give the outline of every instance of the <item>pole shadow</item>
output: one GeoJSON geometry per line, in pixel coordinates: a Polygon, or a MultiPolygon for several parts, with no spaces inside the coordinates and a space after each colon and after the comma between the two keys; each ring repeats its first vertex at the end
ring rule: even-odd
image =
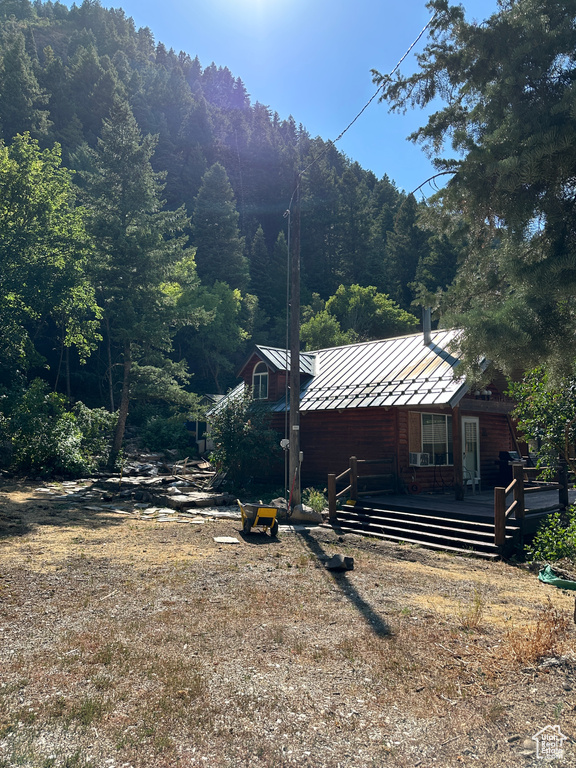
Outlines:
{"type": "MultiPolygon", "coordinates": [[[[356,587],[348,580],[346,571],[342,572],[333,571],[326,569],[327,574],[329,574],[346,599],[350,601],[358,611],[373,632],[380,637],[391,637],[392,631],[389,625],[385,620],[361,595],[356,587]]],[[[322,563],[330,559],[320,544],[308,531],[304,531],[301,535],[304,542],[310,550],[318,559],[322,563]]]]}

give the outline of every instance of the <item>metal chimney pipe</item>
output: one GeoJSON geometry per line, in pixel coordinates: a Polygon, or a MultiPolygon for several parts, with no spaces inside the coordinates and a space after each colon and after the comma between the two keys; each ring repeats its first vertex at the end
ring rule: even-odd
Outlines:
{"type": "Polygon", "coordinates": [[[431,344],[431,307],[423,307],[422,313],[423,319],[423,342],[426,347],[431,344]]]}

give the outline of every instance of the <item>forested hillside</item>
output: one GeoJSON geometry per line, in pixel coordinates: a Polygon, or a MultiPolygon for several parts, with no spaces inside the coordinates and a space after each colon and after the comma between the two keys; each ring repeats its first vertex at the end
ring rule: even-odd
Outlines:
{"type": "MultiPolygon", "coordinates": [[[[60,174],[67,192],[60,213],[78,217],[78,253],[58,262],[57,230],[52,243],[40,243],[23,225],[26,204],[4,182],[0,188],[0,206],[21,230],[5,229],[0,284],[4,289],[0,319],[13,332],[4,339],[1,370],[3,386],[41,374],[51,388],[93,405],[116,410],[123,398],[148,400],[184,389],[198,393],[224,391],[234,382],[235,369],[253,342],[284,345],[288,209],[297,172],[303,169],[301,247],[303,318],[314,325],[307,337],[326,344],[364,338],[369,331],[349,323],[350,311],[334,312],[343,299],[328,301],[343,286],[374,287],[370,292],[352,290],[356,301],[368,296],[385,319],[373,326],[381,334],[409,331],[416,321],[406,314],[419,291],[434,291],[452,281],[458,249],[426,228],[427,211],[386,177],[379,179],[320,138],[312,138],[293,116],[281,117],[269,106],[252,101],[243,80],[226,68],[200,62],[193,52],[167,50],[149,28],[137,29],[121,9],[106,10],[95,0],[69,8],[57,2],[0,0],[0,128],[4,149],[2,171],[35,186],[34,167],[50,188],[47,174],[60,174]],[[68,277],[37,305],[36,298],[53,282],[54,268],[68,277]],[[17,243],[27,241],[17,269],[10,266],[17,243]]],[[[32,215],[52,218],[45,209],[32,215]]]]}

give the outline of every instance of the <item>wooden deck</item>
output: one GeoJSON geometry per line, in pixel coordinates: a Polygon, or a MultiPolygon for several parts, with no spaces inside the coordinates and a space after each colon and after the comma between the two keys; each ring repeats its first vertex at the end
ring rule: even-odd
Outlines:
{"type": "MultiPolygon", "coordinates": [[[[453,493],[439,494],[397,494],[377,496],[363,496],[359,503],[369,505],[376,504],[381,508],[387,508],[395,510],[417,511],[434,515],[441,514],[445,516],[461,518],[480,518],[494,521],[494,489],[490,490],[476,493],[468,493],[461,502],[456,500],[453,493]]],[[[525,505],[528,515],[540,515],[555,509],[558,503],[558,491],[551,490],[525,495],[525,505]]],[[[569,495],[570,503],[576,503],[576,489],[569,489],[569,495]]]]}

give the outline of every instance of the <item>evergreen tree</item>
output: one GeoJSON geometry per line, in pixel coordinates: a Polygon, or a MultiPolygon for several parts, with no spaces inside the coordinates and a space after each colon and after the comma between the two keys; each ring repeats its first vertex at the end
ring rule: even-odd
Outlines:
{"type": "Polygon", "coordinates": [[[393,229],[395,215],[402,202],[403,197],[386,175],[376,183],[371,193],[370,206],[370,219],[369,251],[366,261],[367,274],[371,275],[369,283],[376,286],[379,291],[386,292],[387,288],[387,275],[386,264],[387,254],[386,250],[388,235],[393,229]]]}
{"type": "Polygon", "coordinates": [[[109,342],[121,346],[123,367],[122,384],[118,422],[109,459],[113,464],[121,448],[131,397],[133,393],[136,366],[139,374],[156,372],[157,388],[162,388],[162,368],[174,376],[174,368],[167,364],[166,355],[171,349],[171,337],[175,329],[179,291],[178,271],[185,262],[191,269],[194,263],[185,259],[185,238],[182,233],[188,223],[184,210],[170,211],[163,210],[161,175],[154,172],[151,163],[155,140],[150,136],[142,137],[129,106],[122,102],[116,102],[109,119],[104,121],[103,131],[94,154],[95,172],[87,178],[92,210],[91,228],[98,248],[98,263],[95,277],[100,302],[103,309],[109,342]]]}
{"type": "MultiPolygon", "coordinates": [[[[338,172],[331,162],[334,156],[329,152],[311,166],[302,182],[301,223],[302,231],[306,231],[306,236],[301,243],[302,282],[310,292],[316,292],[325,298],[335,291],[340,281],[339,238],[336,229],[336,224],[339,213],[338,172]]],[[[304,154],[304,164],[310,162],[310,155],[320,154],[325,148],[324,143],[312,142],[311,154],[304,154]]]]}
{"type": "Polygon", "coordinates": [[[499,3],[498,10],[481,24],[466,21],[463,7],[450,5],[446,0],[434,0],[427,5],[435,14],[430,26],[430,42],[418,57],[419,71],[390,81],[375,76],[385,86],[384,96],[395,110],[411,105],[425,106],[435,99],[443,99],[447,105],[435,111],[412,138],[424,142],[435,155],[436,168],[450,180],[438,195],[448,215],[462,215],[467,226],[468,252],[444,306],[450,321],[463,325],[462,352],[471,368],[486,354],[504,370],[529,369],[544,361],[559,368],[571,367],[576,356],[576,304],[576,210],[574,206],[574,170],[576,166],[576,125],[574,118],[576,71],[575,35],[576,11],[573,0],[517,0],[499,3]],[[451,143],[454,155],[440,156],[451,143]]]}
{"type": "Polygon", "coordinates": [[[418,225],[418,205],[412,193],[404,201],[397,212],[393,230],[388,233],[386,249],[386,267],[388,292],[391,298],[399,304],[403,309],[408,310],[414,298],[411,286],[415,278],[419,263],[429,256],[428,233],[418,225]]]}
{"type": "Polygon", "coordinates": [[[29,18],[33,15],[34,11],[32,6],[29,0],[0,0],[0,19],[9,19],[12,15],[17,19],[21,20],[29,18]]]}
{"type": "Polygon", "coordinates": [[[368,284],[371,280],[368,257],[369,253],[368,248],[370,231],[369,210],[369,192],[366,181],[366,176],[358,164],[354,163],[344,171],[339,184],[339,193],[340,199],[338,215],[335,224],[338,233],[339,241],[340,264],[338,270],[340,277],[347,283],[368,284]]]}
{"type": "Polygon", "coordinates": [[[24,35],[19,31],[15,31],[4,45],[0,65],[0,92],[3,96],[0,100],[0,126],[4,140],[9,141],[18,133],[30,132],[34,136],[44,135],[48,127],[47,112],[44,108],[48,98],[41,90],[33,70],[32,62],[25,49],[24,35]]]}
{"type": "Polygon", "coordinates": [[[197,259],[198,273],[203,282],[212,286],[216,281],[227,282],[231,288],[245,289],[248,283],[249,275],[248,263],[243,253],[244,240],[240,235],[238,225],[239,214],[236,209],[234,195],[224,168],[220,163],[216,163],[204,175],[200,189],[196,198],[193,219],[193,240],[197,250],[197,259]]]}
{"type": "Polygon", "coordinates": [[[272,302],[272,290],[273,276],[271,273],[271,259],[267,248],[263,228],[259,226],[252,241],[250,252],[250,265],[251,287],[252,292],[259,297],[260,302],[269,306],[272,302]]]}

